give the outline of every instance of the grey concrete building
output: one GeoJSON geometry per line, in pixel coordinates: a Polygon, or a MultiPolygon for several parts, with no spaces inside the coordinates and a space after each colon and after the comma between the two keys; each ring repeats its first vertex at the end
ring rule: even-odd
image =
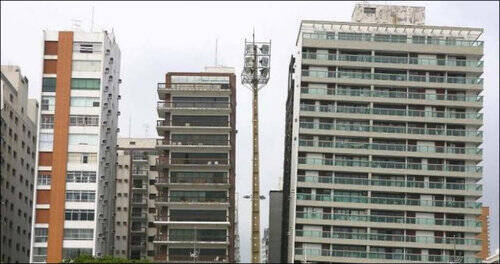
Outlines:
{"type": "Polygon", "coordinates": [[[236,240],[235,187],[236,101],[236,78],[233,68],[208,68],[203,72],[167,72],[165,83],[158,84],[158,92],[160,100],[157,107],[158,115],[163,120],[158,120],[157,131],[161,138],[157,142],[158,160],[157,165],[158,173],[156,206],[157,216],[155,223],[157,227],[156,246],[155,252],[157,261],[166,262],[196,262],[200,261],[217,262],[235,262],[236,240]]]}
{"type": "Polygon", "coordinates": [[[0,101],[1,107],[1,163],[0,187],[1,255],[1,263],[24,263],[29,262],[33,199],[33,194],[35,175],[38,115],[39,105],[36,99],[28,99],[29,82],[27,78],[21,74],[19,66],[1,65],[1,97],[0,101]]]}
{"type": "Polygon", "coordinates": [[[285,158],[283,193],[285,216],[283,220],[287,262],[308,261],[331,263],[445,262],[456,261],[471,263],[481,262],[475,255],[481,250],[481,223],[477,218],[481,213],[482,186],[478,182],[482,179],[481,152],[483,117],[481,113],[483,84],[483,42],[479,40],[483,30],[479,28],[425,25],[423,8],[361,4],[356,5],[351,22],[302,20],[296,44],[298,48],[292,58],[290,66],[286,121],[285,158]]]}
{"type": "Polygon", "coordinates": [[[156,229],[153,223],[155,216],[155,207],[154,200],[157,194],[155,183],[157,178],[157,173],[155,166],[157,156],[155,148],[157,143],[155,138],[118,138],[117,174],[116,193],[114,255],[120,257],[131,259],[142,259],[153,260],[154,252],[153,240],[156,233],[156,229]]]}
{"type": "Polygon", "coordinates": [[[270,203],[269,206],[270,210],[269,217],[269,225],[268,252],[268,257],[267,259],[269,263],[282,263],[285,258],[282,256],[283,252],[282,248],[283,246],[282,242],[283,226],[283,191],[279,190],[271,190],[269,194],[270,203]]]}

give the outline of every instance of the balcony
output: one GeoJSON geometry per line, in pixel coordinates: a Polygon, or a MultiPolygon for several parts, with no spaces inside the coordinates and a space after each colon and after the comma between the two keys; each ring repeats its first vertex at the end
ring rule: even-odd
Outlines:
{"type": "Polygon", "coordinates": [[[215,95],[213,94],[222,95],[231,95],[231,90],[229,84],[190,84],[186,83],[182,84],[175,84],[157,83],[157,90],[160,100],[166,100],[166,94],[187,95],[194,95],[192,94],[201,95],[215,95]]]}
{"type": "MultiPolygon", "coordinates": [[[[196,263],[203,262],[209,263],[218,262],[224,262],[228,260],[228,257],[224,255],[198,255],[196,259],[196,263]]],[[[189,255],[169,255],[168,258],[169,261],[190,262],[194,262],[194,258],[189,255]]]]}
{"type": "Polygon", "coordinates": [[[383,223],[409,224],[414,225],[440,226],[463,227],[469,227],[478,228],[482,226],[481,221],[474,220],[460,219],[419,218],[406,217],[398,216],[389,216],[367,215],[347,215],[343,214],[321,213],[295,212],[298,219],[312,219],[342,221],[364,222],[383,223]]]}
{"type": "Polygon", "coordinates": [[[395,235],[384,234],[362,233],[336,232],[322,231],[296,230],[296,236],[303,237],[325,238],[336,239],[342,239],[365,240],[386,241],[397,242],[410,243],[408,242],[430,244],[430,243],[437,244],[445,244],[473,246],[481,246],[481,239],[472,239],[460,238],[448,237],[426,236],[395,235]]]}
{"type": "Polygon", "coordinates": [[[143,198],[132,198],[130,201],[132,206],[147,206],[148,204],[148,199],[145,197],[141,197],[143,198]]]}
{"type": "Polygon", "coordinates": [[[132,169],[131,171],[131,175],[134,177],[148,177],[148,174],[149,170],[141,169],[132,169]]]}
{"type": "Polygon", "coordinates": [[[157,178],[156,184],[173,185],[229,185],[229,178],[226,176],[180,176],[182,177],[176,176],[169,176],[165,175],[157,178]]]}
{"type": "Polygon", "coordinates": [[[148,186],[147,184],[137,185],[133,184],[131,188],[133,192],[134,191],[139,191],[144,192],[148,190],[148,186]]]}
{"type": "Polygon", "coordinates": [[[220,204],[224,204],[228,203],[228,198],[212,197],[197,197],[177,196],[157,196],[155,201],[158,203],[199,203],[220,204]]]}
{"type": "Polygon", "coordinates": [[[205,113],[214,114],[229,114],[231,111],[231,103],[227,102],[183,102],[157,102],[157,111],[160,118],[165,118],[165,113],[168,112],[175,114],[197,114],[201,112],[205,113]]]}
{"type": "Polygon", "coordinates": [[[347,149],[357,149],[368,150],[383,151],[406,152],[405,156],[410,156],[408,152],[428,153],[438,154],[467,155],[472,155],[477,156],[481,159],[482,152],[482,148],[470,147],[451,147],[429,146],[394,144],[362,143],[364,142],[345,142],[323,141],[308,140],[300,139],[299,142],[299,146],[304,147],[334,148],[347,149]]]}
{"type": "Polygon", "coordinates": [[[361,62],[380,63],[403,64],[410,65],[441,66],[462,67],[479,68],[483,68],[484,62],[479,60],[456,60],[436,59],[409,57],[385,56],[358,55],[334,54],[321,54],[313,52],[304,52],[302,55],[302,59],[320,60],[327,61],[342,61],[361,62]]]}
{"type": "MultiPolygon", "coordinates": [[[[422,254],[400,253],[388,253],[376,252],[356,251],[334,250],[313,249],[309,249],[295,248],[295,256],[307,256],[307,260],[316,260],[316,257],[325,257],[348,258],[377,259],[382,259],[386,260],[399,261],[399,263],[403,260],[407,261],[411,261],[423,263],[435,262],[442,263],[453,263],[454,256],[442,255],[426,255],[422,254]]],[[[465,263],[481,263],[481,259],[474,257],[463,257],[457,256],[457,259],[462,257],[465,263]]],[[[319,258],[324,261],[327,261],[327,258],[319,258]]]]}
{"type": "Polygon", "coordinates": [[[466,165],[437,164],[431,164],[411,163],[403,162],[381,161],[355,160],[336,160],[332,159],[312,158],[298,157],[298,164],[314,165],[337,166],[360,167],[376,168],[387,169],[398,169],[415,170],[436,171],[453,172],[476,173],[482,173],[482,166],[466,165]]]}
{"type": "Polygon", "coordinates": [[[301,87],[301,94],[322,95],[341,96],[362,97],[385,98],[418,100],[439,101],[461,102],[476,103],[483,103],[483,96],[468,95],[462,94],[453,94],[419,93],[373,90],[364,90],[352,88],[323,88],[305,87],[301,87]]]}
{"type": "Polygon", "coordinates": [[[477,192],[481,193],[482,189],[482,185],[473,183],[466,184],[454,183],[435,182],[413,181],[402,181],[388,180],[370,179],[348,178],[342,178],[326,176],[313,176],[297,175],[298,182],[322,183],[327,184],[346,184],[351,185],[374,186],[381,186],[401,188],[435,189],[447,190],[451,190],[468,191],[477,192]]]}
{"type": "Polygon", "coordinates": [[[142,220],[147,219],[148,215],[147,213],[132,213],[131,216],[132,219],[138,219],[142,220]]]}
{"type": "Polygon", "coordinates": [[[181,235],[173,234],[169,235],[165,234],[156,234],[154,242],[157,243],[165,242],[170,243],[188,243],[192,245],[196,240],[196,244],[201,244],[214,243],[223,244],[227,243],[227,236],[221,236],[205,235],[197,234],[196,239],[194,235],[187,234],[181,235]]]}
{"type": "Polygon", "coordinates": [[[400,116],[410,117],[431,118],[463,119],[478,120],[483,120],[483,113],[465,112],[437,111],[410,110],[406,109],[395,109],[381,108],[359,107],[342,106],[326,105],[316,105],[300,104],[300,110],[303,111],[317,112],[330,113],[344,113],[366,115],[377,115],[400,116]]]}
{"type": "Polygon", "coordinates": [[[145,233],[147,230],[148,229],[144,226],[141,226],[137,227],[131,227],[130,231],[133,233],[145,233]]]}
{"type": "Polygon", "coordinates": [[[375,42],[379,42],[411,44],[426,45],[449,46],[472,47],[482,47],[485,42],[477,40],[448,39],[434,38],[425,40],[425,39],[414,37],[416,38],[407,38],[406,36],[402,38],[398,36],[398,38],[392,38],[388,36],[374,36],[365,34],[364,36],[358,35],[348,35],[336,34],[328,32],[320,32],[310,33],[302,32],[302,39],[316,39],[336,41],[352,41],[375,42]]]}
{"type": "Polygon", "coordinates": [[[230,140],[213,140],[209,139],[205,140],[178,140],[160,139],[156,139],[156,145],[161,148],[166,148],[170,149],[175,148],[175,149],[188,148],[192,149],[193,148],[206,148],[210,149],[215,148],[219,148],[230,149],[230,140]]]}
{"type": "Polygon", "coordinates": [[[483,83],[483,78],[471,77],[455,77],[435,76],[415,75],[399,74],[381,73],[359,72],[337,71],[311,70],[302,70],[302,77],[322,78],[337,79],[357,79],[379,81],[413,82],[422,83],[454,84],[479,85],[481,88],[483,83]]]}
{"type": "Polygon", "coordinates": [[[219,158],[177,158],[159,157],[156,161],[157,167],[164,167],[166,166],[171,167],[175,166],[184,167],[191,167],[193,166],[198,167],[219,167],[223,168],[229,166],[229,159],[219,158]]]}
{"type": "Polygon", "coordinates": [[[229,218],[225,215],[207,215],[205,211],[200,211],[199,214],[187,215],[155,215],[155,221],[160,222],[175,222],[180,224],[185,223],[190,224],[197,221],[197,224],[220,224],[229,225],[229,218]]]}
{"type": "Polygon", "coordinates": [[[456,208],[465,208],[478,209],[482,207],[482,203],[476,202],[463,202],[455,201],[433,200],[398,198],[372,197],[362,196],[345,196],[335,195],[321,194],[317,194],[297,193],[297,200],[325,201],[330,202],[357,203],[374,204],[396,205],[413,206],[443,207],[456,208]]]}
{"type": "Polygon", "coordinates": [[[401,126],[403,127],[391,126],[373,126],[365,125],[343,124],[318,123],[310,122],[300,122],[300,128],[311,129],[332,130],[349,131],[364,132],[387,133],[392,134],[396,133],[401,134],[424,135],[435,136],[469,137],[474,137],[480,139],[483,137],[483,132],[478,130],[469,130],[447,129],[435,129],[427,128],[409,127],[401,126]]]}
{"type": "Polygon", "coordinates": [[[184,122],[177,122],[169,120],[157,120],[157,128],[158,132],[167,130],[170,131],[187,132],[191,132],[195,130],[205,131],[208,130],[228,132],[231,131],[231,126],[229,122],[208,122],[210,121],[202,122],[192,122],[188,123],[184,122]]]}

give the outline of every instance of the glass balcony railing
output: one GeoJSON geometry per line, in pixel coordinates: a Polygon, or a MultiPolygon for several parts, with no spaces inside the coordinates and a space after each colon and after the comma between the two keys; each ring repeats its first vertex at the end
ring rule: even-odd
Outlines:
{"type": "Polygon", "coordinates": [[[404,99],[429,100],[452,101],[475,102],[483,102],[483,96],[479,96],[458,94],[447,94],[413,93],[401,92],[393,91],[365,90],[358,89],[352,88],[336,88],[338,89],[328,88],[302,87],[300,92],[303,94],[334,95],[344,96],[367,97],[387,98],[404,99]]]}
{"type": "Polygon", "coordinates": [[[324,54],[312,52],[303,52],[302,57],[304,59],[324,60],[337,61],[345,61],[368,62],[383,63],[404,64],[425,65],[448,66],[459,67],[463,67],[482,68],[484,63],[478,60],[453,60],[424,58],[408,57],[386,56],[357,55],[339,54],[324,54]]]}
{"type": "Polygon", "coordinates": [[[160,108],[186,108],[205,109],[229,109],[231,103],[227,102],[175,102],[163,102],[161,101],[157,103],[157,107],[160,108]]]}
{"type": "Polygon", "coordinates": [[[207,138],[203,139],[201,139],[195,140],[196,139],[188,140],[185,139],[181,140],[177,140],[173,139],[174,140],[164,139],[157,139],[156,141],[156,145],[166,145],[175,146],[173,145],[182,146],[229,146],[230,141],[228,140],[218,140],[207,138]]]}
{"type": "Polygon", "coordinates": [[[439,200],[429,200],[417,199],[397,198],[376,197],[360,196],[345,196],[337,195],[321,194],[317,194],[297,193],[297,200],[311,200],[316,201],[337,202],[360,203],[378,204],[395,205],[418,206],[442,207],[459,208],[468,208],[477,209],[482,207],[482,203],[478,202],[447,201],[439,200]]]}
{"type": "Polygon", "coordinates": [[[325,78],[349,78],[356,79],[379,80],[400,81],[419,82],[442,83],[474,84],[483,84],[483,78],[471,77],[455,77],[435,76],[415,75],[399,74],[381,73],[359,72],[335,71],[313,70],[302,70],[302,77],[325,78]]]}
{"type": "Polygon", "coordinates": [[[398,216],[390,216],[368,215],[349,215],[341,214],[323,213],[317,212],[313,213],[309,212],[296,212],[297,218],[306,219],[331,220],[365,222],[388,223],[408,224],[425,225],[453,226],[464,227],[481,227],[481,221],[476,220],[462,219],[450,219],[428,218],[417,218],[398,216]]]}
{"type": "Polygon", "coordinates": [[[469,183],[465,184],[457,183],[431,182],[417,181],[406,181],[386,180],[374,179],[352,178],[337,177],[323,176],[314,176],[298,175],[297,177],[299,182],[323,183],[328,184],[346,184],[353,185],[376,186],[396,187],[409,188],[443,189],[454,190],[478,191],[482,191],[482,184],[469,183]]]}
{"type": "Polygon", "coordinates": [[[400,253],[390,253],[376,252],[356,251],[335,250],[317,249],[309,249],[295,248],[295,255],[302,256],[312,257],[316,256],[339,257],[353,258],[374,259],[381,259],[400,260],[413,261],[423,263],[435,262],[448,263],[460,263],[462,259],[464,263],[481,263],[481,259],[474,257],[453,256],[447,255],[426,255],[422,254],[400,253]]]}
{"type": "Polygon", "coordinates": [[[158,83],[157,85],[157,89],[160,90],[166,89],[169,90],[186,90],[207,91],[230,91],[229,86],[229,84],[203,84],[199,83],[195,84],[194,83],[188,84],[190,83],[174,84],[158,83]]]}
{"type": "Polygon", "coordinates": [[[336,160],[334,159],[314,158],[298,157],[298,164],[314,165],[335,166],[362,167],[374,168],[393,169],[424,170],[429,171],[461,172],[476,173],[482,172],[482,166],[468,165],[437,164],[431,164],[413,163],[390,161],[379,161],[357,160],[346,160],[340,159],[336,160]]]}
{"type": "Polygon", "coordinates": [[[464,119],[483,120],[483,113],[463,112],[439,111],[409,110],[405,109],[372,108],[366,107],[335,106],[333,105],[316,105],[300,104],[300,110],[303,111],[323,112],[332,113],[340,113],[363,114],[385,115],[396,116],[421,117],[443,118],[458,119],[464,119]]]}
{"type": "Polygon", "coordinates": [[[194,196],[157,196],[155,201],[160,202],[189,202],[210,203],[226,203],[228,202],[228,198],[222,197],[206,197],[198,196],[200,197],[194,196]]]}
{"type": "Polygon", "coordinates": [[[392,151],[407,152],[441,153],[452,154],[480,155],[482,155],[482,148],[468,147],[463,148],[461,147],[451,147],[429,146],[408,145],[398,144],[383,144],[373,143],[351,142],[318,141],[313,140],[309,140],[299,139],[299,146],[310,147],[333,148],[361,149],[370,150],[392,151]]]}
{"type": "Polygon", "coordinates": [[[338,34],[327,32],[318,32],[312,33],[302,32],[302,39],[311,39],[343,41],[353,41],[376,42],[383,42],[405,44],[433,45],[444,46],[454,46],[477,47],[482,47],[484,42],[477,40],[449,39],[444,39],[433,37],[426,40],[421,37],[415,37],[409,38],[405,36],[398,36],[397,38],[389,36],[373,36],[368,34],[360,35],[356,35],[338,34]]]}
{"type": "Polygon", "coordinates": [[[157,126],[160,127],[167,126],[188,127],[213,127],[228,128],[229,126],[229,122],[215,122],[217,121],[211,122],[206,121],[204,122],[199,121],[185,122],[178,121],[164,120],[157,120],[157,126]]]}
{"type": "Polygon", "coordinates": [[[420,128],[416,127],[408,127],[386,126],[371,126],[367,125],[347,124],[334,124],[324,123],[304,122],[300,122],[300,128],[311,129],[333,130],[352,131],[366,132],[389,133],[414,134],[422,135],[445,136],[473,137],[482,138],[484,132],[476,130],[445,129],[420,128]]]}
{"type": "Polygon", "coordinates": [[[481,239],[473,239],[449,237],[423,236],[397,235],[384,234],[362,233],[338,232],[321,231],[303,230],[296,230],[296,236],[303,237],[325,238],[340,239],[370,240],[385,241],[404,242],[423,243],[446,244],[465,245],[469,245],[476,246],[481,245],[481,239]]]}
{"type": "Polygon", "coordinates": [[[228,177],[224,176],[171,176],[170,179],[170,183],[188,184],[199,184],[203,183],[212,184],[227,184],[229,179],[228,177]]]}

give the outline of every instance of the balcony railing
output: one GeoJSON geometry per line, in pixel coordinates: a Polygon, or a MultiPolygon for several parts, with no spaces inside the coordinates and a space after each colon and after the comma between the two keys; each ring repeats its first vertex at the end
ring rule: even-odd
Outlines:
{"type": "Polygon", "coordinates": [[[187,220],[185,215],[184,217],[178,216],[157,215],[155,217],[155,221],[166,221],[187,222],[226,222],[228,221],[228,217],[224,215],[221,215],[222,217],[219,216],[205,215],[201,213],[199,214],[193,215],[188,219],[187,220]]]}
{"type": "Polygon", "coordinates": [[[176,235],[158,234],[155,236],[155,240],[158,241],[165,241],[184,242],[188,242],[193,243],[194,241],[201,242],[224,242],[228,241],[226,236],[221,236],[203,235],[198,233],[195,239],[194,234],[176,235]]]}
{"type": "Polygon", "coordinates": [[[316,105],[300,104],[300,110],[303,111],[323,112],[332,113],[342,113],[363,114],[384,115],[397,116],[420,117],[444,118],[457,119],[464,119],[483,120],[483,113],[465,112],[437,111],[414,110],[402,109],[377,108],[363,107],[338,106],[330,105],[316,105]]]}
{"type": "Polygon", "coordinates": [[[178,146],[229,146],[230,141],[228,140],[212,140],[208,139],[202,140],[177,140],[161,139],[157,139],[156,141],[156,145],[178,146]]]}
{"type": "Polygon", "coordinates": [[[477,202],[445,201],[441,200],[428,200],[418,199],[396,198],[377,197],[357,196],[343,196],[339,195],[317,194],[297,193],[297,200],[309,200],[318,201],[337,202],[360,203],[380,204],[395,205],[420,206],[440,207],[461,208],[472,208],[474,209],[481,208],[482,204],[483,203],[477,202]]]}
{"type": "Polygon", "coordinates": [[[135,176],[147,176],[149,171],[150,170],[140,169],[132,169],[131,172],[132,175],[135,176]]]}
{"type": "Polygon", "coordinates": [[[132,213],[131,216],[131,218],[139,219],[143,219],[147,218],[148,214],[146,213],[132,213]]]}
{"type": "Polygon", "coordinates": [[[405,44],[433,45],[446,46],[455,46],[478,47],[482,47],[484,42],[477,40],[449,39],[445,39],[433,37],[427,40],[420,38],[409,38],[405,36],[401,37],[394,38],[389,36],[375,36],[364,34],[366,35],[352,35],[334,34],[327,32],[321,32],[309,33],[305,32],[301,34],[303,39],[315,39],[337,41],[353,41],[376,42],[383,42],[405,44]]]}
{"type": "Polygon", "coordinates": [[[203,203],[226,203],[228,202],[228,198],[215,197],[197,197],[177,196],[157,196],[156,199],[157,202],[182,202],[203,203]]]}
{"type": "Polygon", "coordinates": [[[453,190],[482,191],[482,185],[480,184],[468,183],[470,184],[453,183],[435,182],[413,181],[403,181],[389,180],[371,179],[349,178],[338,177],[322,176],[314,176],[298,175],[297,177],[299,182],[325,183],[326,184],[349,184],[353,185],[376,186],[398,187],[409,188],[443,189],[453,190]]]}
{"type": "MultiPolygon", "coordinates": [[[[229,258],[228,257],[224,255],[200,255],[196,257],[196,261],[199,262],[217,262],[217,261],[221,262],[225,261],[229,258]]],[[[169,255],[168,260],[171,261],[186,261],[184,262],[194,261],[193,257],[189,255],[169,255]]]]}
{"type": "Polygon", "coordinates": [[[169,90],[187,90],[206,91],[230,91],[229,86],[229,84],[186,84],[188,83],[180,84],[174,84],[158,83],[157,85],[157,89],[160,90],[166,89],[169,90]]]}
{"type": "Polygon", "coordinates": [[[298,162],[300,164],[315,165],[338,166],[361,167],[379,168],[390,169],[400,169],[419,170],[436,171],[459,172],[468,172],[477,173],[482,172],[482,166],[466,165],[435,164],[429,164],[413,163],[390,161],[379,161],[357,160],[336,160],[332,159],[312,158],[299,157],[298,162]]]}
{"type": "Polygon", "coordinates": [[[231,125],[227,122],[201,122],[197,121],[187,122],[178,122],[167,120],[157,120],[157,126],[161,127],[164,126],[186,127],[216,127],[227,128],[231,125]]]}
{"type": "Polygon", "coordinates": [[[364,90],[352,88],[336,88],[338,89],[330,88],[301,87],[301,93],[304,94],[333,95],[345,96],[366,97],[388,98],[403,99],[428,100],[453,101],[474,102],[483,102],[483,96],[468,95],[462,94],[442,94],[420,93],[390,91],[368,90],[364,90]]]}
{"type": "Polygon", "coordinates": [[[372,259],[404,260],[409,261],[413,261],[422,263],[435,262],[448,263],[452,263],[459,262],[458,259],[463,259],[464,263],[481,263],[481,259],[474,257],[469,257],[441,255],[428,255],[422,254],[400,253],[387,253],[377,252],[355,251],[336,250],[316,249],[309,249],[295,248],[295,255],[301,256],[302,255],[310,257],[318,256],[337,257],[355,258],[372,259]]]}
{"type": "Polygon", "coordinates": [[[408,145],[400,144],[384,144],[374,143],[352,142],[345,142],[323,141],[308,140],[300,139],[299,142],[299,146],[308,147],[335,148],[359,149],[372,150],[388,151],[411,152],[436,153],[456,154],[477,155],[482,155],[482,149],[473,147],[451,147],[429,146],[408,145]]]}
{"type": "Polygon", "coordinates": [[[147,198],[145,197],[141,198],[138,198],[140,199],[134,198],[131,199],[131,204],[143,205],[147,205],[147,198]]]}
{"type": "Polygon", "coordinates": [[[448,66],[457,67],[462,67],[483,68],[483,61],[476,60],[440,59],[410,57],[384,56],[359,55],[335,54],[323,54],[312,52],[303,52],[302,59],[326,60],[333,61],[349,61],[364,62],[387,63],[400,64],[423,65],[448,66]]]}
{"type": "Polygon", "coordinates": [[[481,240],[477,239],[456,238],[452,237],[423,236],[397,235],[365,233],[334,232],[325,231],[303,230],[296,230],[296,235],[300,237],[328,238],[337,239],[345,239],[366,240],[389,241],[402,242],[425,243],[445,244],[468,245],[476,246],[481,245],[481,240]]]}
{"type": "Polygon", "coordinates": [[[297,218],[306,219],[332,220],[345,221],[367,222],[384,223],[410,224],[423,225],[455,226],[462,227],[481,227],[481,221],[466,219],[450,219],[428,218],[417,218],[398,216],[389,216],[367,215],[347,215],[343,214],[321,213],[297,212],[296,213],[297,218]]]}
{"type": "Polygon", "coordinates": [[[483,84],[483,78],[471,77],[456,77],[434,76],[415,75],[399,74],[380,73],[358,72],[337,71],[315,70],[302,70],[302,77],[325,78],[350,78],[355,79],[378,80],[400,81],[409,82],[419,82],[442,83],[472,84],[483,84]]]}
{"type": "Polygon", "coordinates": [[[204,109],[229,109],[231,105],[229,102],[176,102],[163,102],[161,101],[157,103],[157,107],[160,108],[177,108],[181,109],[185,108],[204,109]]]}
{"type": "Polygon", "coordinates": [[[414,134],[422,135],[445,136],[475,137],[482,138],[484,132],[477,130],[446,129],[419,128],[417,127],[408,127],[386,126],[372,126],[366,125],[344,124],[315,123],[313,122],[300,122],[300,128],[311,129],[333,130],[352,131],[366,132],[389,133],[414,134]]]}
{"type": "Polygon", "coordinates": [[[184,184],[225,184],[229,183],[229,178],[225,176],[206,176],[208,177],[200,176],[174,176],[166,177],[168,176],[164,176],[162,177],[158,177],[157,183],[162,183],[184,184]]]}
{"type": "Polygon", "coordinates": [[[219,158],[174,158],[161,157],[157,158],[157,165],[159,166],[172,165],[199,165],[220,166],[225,166],[229,164],[229,159],[219,158]]]}

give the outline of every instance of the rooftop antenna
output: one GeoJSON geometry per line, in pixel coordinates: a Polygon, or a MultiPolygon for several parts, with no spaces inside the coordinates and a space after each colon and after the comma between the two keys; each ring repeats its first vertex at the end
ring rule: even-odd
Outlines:
{"type": "Polygon", "coordinates": [[[132,117],[130,114],[129,119],[129,132],[128,130],[129,134],[128,136],[130,139],[131,135],[131,123],[132,117]]]}
{"type": "Polygon", "coordinates": [[[94,6],[92,6],[92,12],[91,21],[91,25],[90,32],[93,32],[94,20],[94,6]]]}
{"type": "Polygon", "coordinates": [[[81,20],[79,19],[71,19],[72,23],[72,28],[74,31],[82,29],[81,28],[81,20]]]}
{"type": "Polygon", "coordinates": [[[149,126],[148,124],[144,123],[143,126],[145,130],[145,134],[144,137],[147,138],[149,126]]]}
{"type": "Polygon", "coordinates": [[[218,49],[218,39],[216,38],[215,53],[215,65],[213,66],[217,67],[219,65],[217,65],[218,49]]]}

